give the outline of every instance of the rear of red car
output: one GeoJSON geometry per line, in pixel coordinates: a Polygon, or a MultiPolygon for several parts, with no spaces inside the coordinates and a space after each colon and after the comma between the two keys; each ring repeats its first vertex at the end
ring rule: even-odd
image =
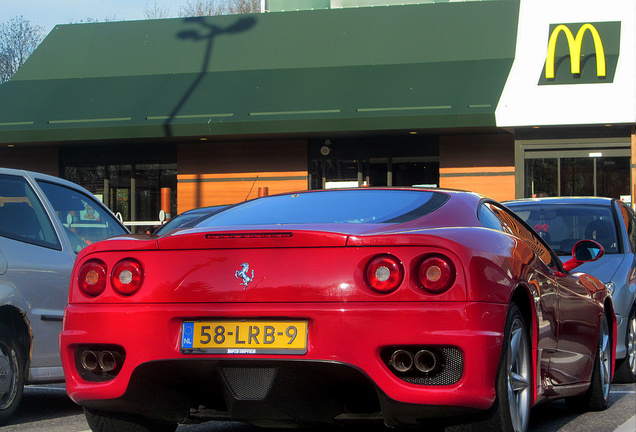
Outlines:
{"type": "Polygon", "coordinates": [[[381,419],[389,425],[417,423],[423,419],[468,414],[491,407],[507,308],[506,296],[485,303],[468,297],[469,263],[476,247],[498,233],[491,230],[444,227],[450,218],[467,225],[475,213],[457,216],[458,207],[471,207],[472,195],[444,213],[447,197],[430,212],[390,223],[338,223],[226,226],[220,225],[179,231],[162,238],[120,239],[99,243],[79,256],[74,270],[61,344],[68,391],[73,400],[90,409],[105,412],[127,412],[174,424],[188,417],[203,419],[238,419],[264,425],[319,422],[339,422],[381,419]],[[427,230],[416,224],[427,218],[427,230]]]}

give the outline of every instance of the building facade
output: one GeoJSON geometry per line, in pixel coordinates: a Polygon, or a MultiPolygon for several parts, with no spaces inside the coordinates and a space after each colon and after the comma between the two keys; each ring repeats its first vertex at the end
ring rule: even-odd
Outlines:
{"type": "Polygon", "coordinates": [[[631,0],[612,0],[601,3],[590,0],[507,0],[444,2],[378,6],[342,0],[291,2],[304,10],[286,10],[290,2],[268,1],[269,12],[251,15],[63,25],[56,26],[12,80],[0,86],[0,166],[28,169],[65,177],[88,188],[126,221],[154,221],[162,205],[162,190],[172,198],[167,213],[176,214],[194,207],[235,203],[267,193],[346,186],[426,186],[472,190],[502,200],[539,195],[598,195],[634,202],[636,98],[636,4],[631,0]]]}

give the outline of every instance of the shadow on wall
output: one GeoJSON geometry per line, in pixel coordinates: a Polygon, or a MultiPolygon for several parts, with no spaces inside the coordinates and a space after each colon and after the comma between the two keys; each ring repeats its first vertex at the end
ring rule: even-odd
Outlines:
{"type": "Polygon", "coordinates": [[[212,56],[214,40],[218,36],[226,34],[234,34],[246,31],[252,28],[256,23],[256,19],[252,16],[239,18],[234,24],[224,28],[211,24],[206,21],[206,17],[195,17],[185,18],[183,22],[198,24],[201,26],[201,30],[190,30],[179,32],[177,38],[184,40],[191,39],[195,41],[207,40],[207,44],[205,50],[201,70],[197,77],[175,107],[164,124],[165,136],[173,136],[171,125],[172,122],[189,99],[194,93],[208,71],[210,60],[212,56]]]}

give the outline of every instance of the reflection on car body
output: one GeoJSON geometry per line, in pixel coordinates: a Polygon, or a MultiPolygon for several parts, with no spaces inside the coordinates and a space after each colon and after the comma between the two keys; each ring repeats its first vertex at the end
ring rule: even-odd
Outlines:
{"type": "Polygon", "coordinates": [[[603,255],[603,247],[595,242],[577,243],[572,250],[576,257],[564,265],[539,236],[504,206],[477,194],[445,190],[364,188],[274,195],[237,204],[186,229],[175,230],[163,236],[118,238],[86,247],[77,259],[60,341],[69,396],[84,407],[89,425],[96,431],[125,429],[174,430],[179,422],[236,419],[267,427],[382,420],[389,426],[486,422],[488,429],[527,431],[531,405],[566,396],[575,405],[596,410],[607,407],[614,352],[615,318],[606,286],[593,276],[567,271],[603,255]]]}
{"type": "Polygon", "coordinates": [[[108,237],[126,233],[126,229],[115,219],[111,213],[86,190],[74,184],[55,177],[30,172],[0,168],[0,422],[4,422],[16,409],[20,401],[24,384],[59,382],[64,379],[59,352],[58,336],[62,327],[63,310],[67,300],[70,275],[76,254],[88,245],[108,237]]]}
{"type": "Polygon", "coordinates": [[[605,255],[598,261],[582,265],[578,270],[594,275],[608,286],[612,295],[616,312],[618,327],[617,337],[619,342],[617,348],[615,381],[626,383],[636,382],[636,222],[633,210],[621,201],[608,198],[592,197],[562,197],[518,200],[504,203],[527,223],[561,256],[568,256],[572,245],[583,239],[591,239],[600,243],[605,248],[605,255]]]}

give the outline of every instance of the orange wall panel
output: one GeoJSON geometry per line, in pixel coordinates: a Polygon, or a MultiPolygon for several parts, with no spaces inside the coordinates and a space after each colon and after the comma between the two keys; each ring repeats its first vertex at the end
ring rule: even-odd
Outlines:
{"type": "Polygon", "coordinates": [[[187,175],[178,175],[178,213],[183,212],[192,208],[216,205],[233,204],[258,197],[259,187],[267,187],[269,195],[307,189],[307,171],[300,172],[268,173],[252,173],[251,179],[246,179],[243,172],[240,177],[233,177],[226,175],[214,175],[210,174],[197,176],[187,175]]]}
{"type": "Polygon", "coordinates": [[[489,175],[487,176],[482,175],[478,176],[440,177],[440,187],[444,188],[464,190],[476,192],[485,195],[498,201],[503,201],[515,198],[515,179],[514,175],[489,175]]]}
{"type": "Polygon", "coordinates": [[[258,197],[259,187],[267,187],[269,195],[308,189],[308,175],[307,166],[308,154],[306,141],[260,141],[258,142],[206,142],[181,144],[178,149],[177,203],[178,213],[194,208],[213,205],[233,204],[258,197]]]}
{"type": "Polygon", "coordinates": [[[499,134],[495,135],[482,135],[448,136],[440,138],[440,187],[471,191],[483,194],[497,200],[501,201],[515,198],[514,136],[507,134],[499,134]]]}

